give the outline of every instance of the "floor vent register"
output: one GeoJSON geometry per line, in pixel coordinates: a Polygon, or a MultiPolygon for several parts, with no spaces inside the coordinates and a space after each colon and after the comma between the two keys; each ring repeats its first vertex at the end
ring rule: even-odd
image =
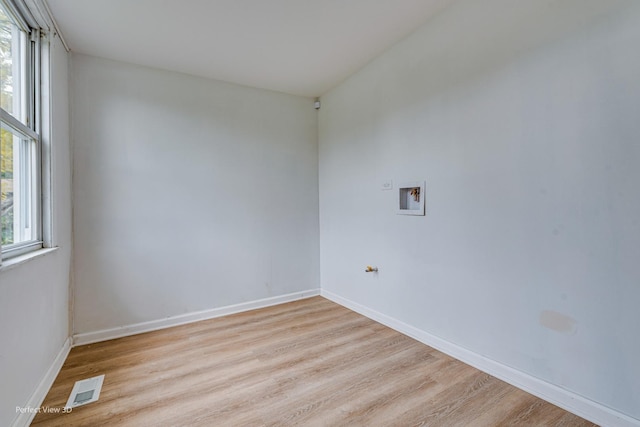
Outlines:
{"type": "Polygon", "coordinates": [[[67,408],[74,408],[94,402],[98,400],[103,383],[105,375],[98,376],[76,382],[73,388],[66,405],[67,408]]]}

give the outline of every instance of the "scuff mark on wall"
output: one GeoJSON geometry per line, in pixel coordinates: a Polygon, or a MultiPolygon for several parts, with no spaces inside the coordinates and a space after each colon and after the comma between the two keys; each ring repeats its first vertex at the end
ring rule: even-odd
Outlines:
{"type": "Polygon", "coordinates": [[[577,322],[572,318],[561,313],[553,311],[547,310],[540,313],[539,323],[546,328],[554,330],[558,332],[567,334],[571,334],[576,332],[576,326],[577,322]]]}

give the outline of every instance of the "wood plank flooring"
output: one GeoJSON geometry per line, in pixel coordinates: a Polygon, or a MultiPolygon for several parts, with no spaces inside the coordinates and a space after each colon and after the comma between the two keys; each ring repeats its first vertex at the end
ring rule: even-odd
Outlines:
{"type": "Polygon", "coordinates": [[[172,328],[75,348],[71,352],[42,406],[63,408],[75,381],[103,374],[105,378],[99,401],[75,409],[69,414],[38,414],[32,425],[41,426],[433,426],[593,426],[588,422],[384,326],[320,297],[309,299],[172,328]]]}

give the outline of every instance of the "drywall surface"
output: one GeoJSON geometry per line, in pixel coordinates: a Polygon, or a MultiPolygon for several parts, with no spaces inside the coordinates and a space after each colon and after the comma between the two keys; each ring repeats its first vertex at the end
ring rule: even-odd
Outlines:
{"type": "Polygon", "coordinates": [[[69,138],[68,69],[67,52],[56,37],[50,47],[51,72],[50,77],[52,86],[51,101],[52,180],[54,244],[59,247],[56,251],[0,271],[0,425],[9,426],[18,415],[15,408],[25,406],[61,350],[69,334],[69,276],[71,253],[71,170],[69,138]]]}
{"type": "Polygon", "coordinates": [[[72,55],[72,131],[74,147],[74,241],[76,246],[74,268],[74,333],[86,333],[317,288],[319,284],[317,158],[317,115],[313,100],[81,55],[72,55]]]}
{"type": "Polygon", "coordinates": [[[638,337],[640,289],[640,79],[640,2],[579,0],[522,2],[461,0],[323,97],[319,120],[321,273],[322,288],[492,359],[640,419],[640,341],[638,337]],[[426,181],[426,217],[396,215],[396,190],[381,190],[385,181],[426,181]],[[379,266],[379,274],[364,273],[365,265],[379,266]]]}

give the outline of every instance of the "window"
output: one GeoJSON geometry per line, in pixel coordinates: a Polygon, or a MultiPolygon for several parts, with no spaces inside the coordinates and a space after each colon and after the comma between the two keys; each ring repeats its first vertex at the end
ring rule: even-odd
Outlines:
{"type": "Polygon", "coordinates": [[[28,25],[17,8],[7,1],[0,1],[0,117],[1,121],[0,156],[0,188],[1,196],[0,219],[0,247],[2,256],[0,260],[42,248],[41,140],[39,135],[40,51],[39,31],[28,25]]]}

